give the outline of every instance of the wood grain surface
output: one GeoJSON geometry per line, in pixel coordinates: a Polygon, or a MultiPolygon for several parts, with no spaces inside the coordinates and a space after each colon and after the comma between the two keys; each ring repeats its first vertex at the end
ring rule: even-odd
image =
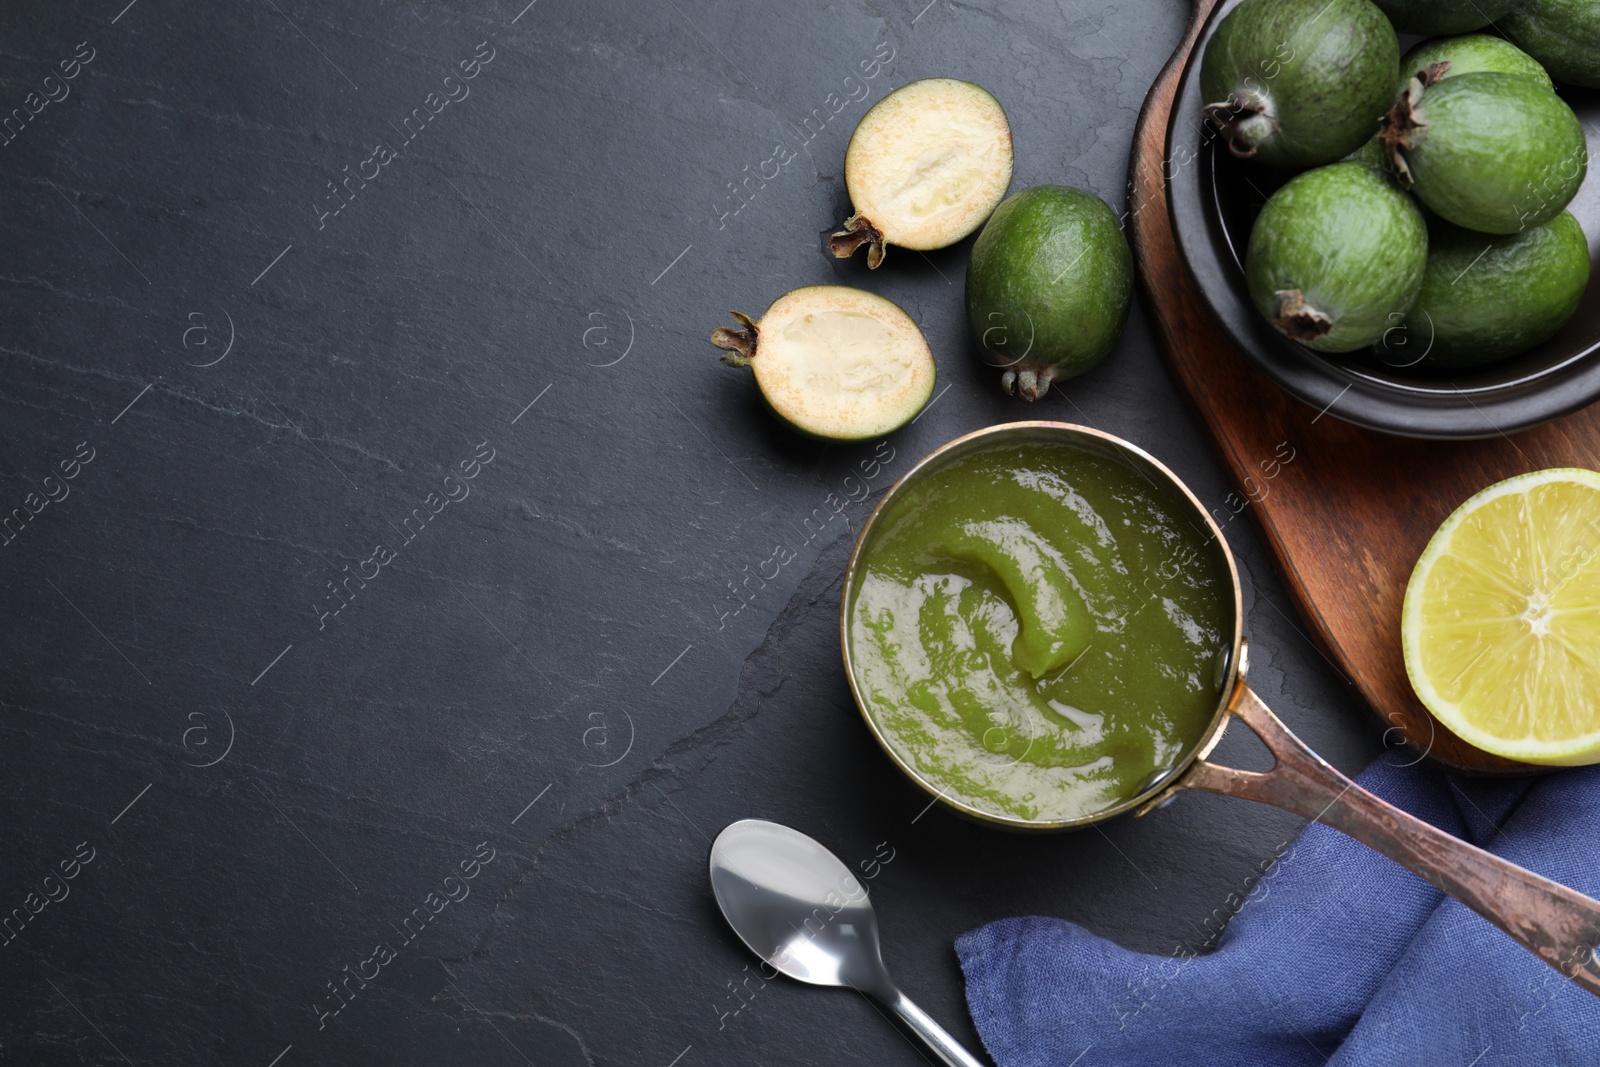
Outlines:
{"type": "Polygon", "coordinates": [[[1467,497],[1495,481],[1527,471],[1556,466],[1594,467],[1600,456],[1600,414],[1595,407],[1513,437],[1501,435],[1470,441],[1425,441],[1379,434],[1339,421],[1336,410],[1318,413],[1280,390],[1246,361],[1212,318],[1175,246],[1168,208],[1165,153],[1169,117],[1179,80],[1206,19],[1218,0],[1196,0],[1193,19],[1183,40],[1149,92],[1137,127],[1130,165],[1131,229],[1148,305],[1172,375],[1190,402],[1238,492],[1228,506],[1251,513],[1303,618],[1324,653],[1400,740],[1429,757],[1453,768],[1497,775],[1537,769],[1485,753],[1449,733],[1419,703],[1408,682],[1401,653],[1400,610],[1409,573],[1436,527],[1467,497]]]}

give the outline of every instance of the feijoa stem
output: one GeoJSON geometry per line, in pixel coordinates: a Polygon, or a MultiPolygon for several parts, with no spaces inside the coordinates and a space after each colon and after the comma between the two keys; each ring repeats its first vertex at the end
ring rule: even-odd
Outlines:
{"type": "Polygon", "coordinates": [[[711,344],[726,350],[720,358],[726,364],[736,367],[749,367],[757,352],[758,332],[757,324],[746,315],[737,311],[729,311],[733,318],[743,327],[737,330],[719,326],[710,334],[711,344]]]}
{"type": "Polygon", "coordinates": [[[837,258],[849,258],[864,244],[868,246],[867,265],[870,269],[876,269],[883,261],[886,248],[882,233],[868,220],[858,213],[846,220],[842,229],[831,235],[828,244],[830,252],[837,258]]]}
{"type": "Polygon", "coordinates": [[[1331,319],[1325,314],[1307,305],[1302,292],[1298,289],[1275,291],[1278,302],[1278,317],[1274,324],[1288,337],[1297,341],[1310,341],[1329,333],[1333,327],[1331,319]]]}
{"type": "Polygon", "coordinates": [[[1203,110],[1206,118],[1222,132],[1231,153],[1240,158],[1248,158],[1254,155],[1259,145],[1279,129],[1279,124],[1267,99],[1256,94],[1233,93],[1223,102],[1206,105],[1203,110]]]}
{"type": "Polygon", "coordinates": [[[1428,87],[1438,82],[1451,66],[1449,60],[1428,65],[1412,77],[1392,108],[1380,121],[1379,136],[1389,167],[1403,188],[1410,189],[1413,184],[1413,176],[1403,151],[1414,146],[1419,131],[1425,128],[1425,124],[1416,117],[1416,108],[1428,87]]]}
{"type": "Polygon", "coordinates": [[[1054,368],[1049,366],[1021,365],[1020,367],[1008,370],[1002,375],[1002,387],[1007,395],[1014,395],[1025,401],[1034,401],[1045,395],[1054,376],[1054,368]]]}

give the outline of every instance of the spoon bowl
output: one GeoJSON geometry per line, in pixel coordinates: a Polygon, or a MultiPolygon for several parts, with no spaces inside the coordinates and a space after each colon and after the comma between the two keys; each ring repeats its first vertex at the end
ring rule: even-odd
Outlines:
{"type": "Polygon", "coordinates": [[[787,826],[749,818],[728,825],[713,842],[709,862],[710,886],[725,919],[748,948],[775,970],[808,984],[856,989],[885,1005],[906,1023],[948,1067],[981,1067],[981,1063],[895,986],[882,960],[877,921],[864,884],[833,853],[812,838],[787,826]]]}
{"type": "Polygon", "coordinates": [[[878,990],[889,980],[881,958],[877,921],[864,886],[834,854],[805,834],[780,824],[754,819],[737,821],[723,830],[713,845],[710,863],[712,891],[728,923],[746,945],[774,969],[808,984],[878,990]]]}

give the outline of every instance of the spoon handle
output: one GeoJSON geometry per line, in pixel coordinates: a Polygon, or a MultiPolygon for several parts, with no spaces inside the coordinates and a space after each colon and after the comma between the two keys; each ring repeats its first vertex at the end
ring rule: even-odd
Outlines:
{"type": "Polygon", "coordinates": [[[894,996],[885,1002],[903,1022],[915,1032],[947,1067],[984,1067],[983,1063],[970,1054],[963,1046],[902,992],[895,990],[894,996]]]}

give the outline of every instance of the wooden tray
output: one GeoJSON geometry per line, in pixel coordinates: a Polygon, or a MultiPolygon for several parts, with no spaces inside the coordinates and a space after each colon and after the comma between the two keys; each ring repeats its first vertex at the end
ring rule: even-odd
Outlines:
{"type": "Polygon", "coordinates": [[[1445,730],[1414,697],[1401,654],[1400,612],[1409,572],[1438,525],[1468,496],[1499,479],[1554,465],[1592,467],[1600,457],[1600,405],[1515,436],[1469,441],[1423,441],[1372,433],[1310,408],[1284,393],[1245,361],[1212,318],[1176,248],[1168,211],[1165,146],[1176,87],[1215,0],[1197,0],[1187,33],[1151,89],[1138,122],[1130,165],[1131,230],[1147,302],[1172,373],[1192,405],[1238,492],[1227,506],[1251,512],[1311,636],[1338,671],[1358,690],[1397,739],[1453,768],[1484,773],[1524,773],[1539,769],[1484,753],[1445,730]]]}

